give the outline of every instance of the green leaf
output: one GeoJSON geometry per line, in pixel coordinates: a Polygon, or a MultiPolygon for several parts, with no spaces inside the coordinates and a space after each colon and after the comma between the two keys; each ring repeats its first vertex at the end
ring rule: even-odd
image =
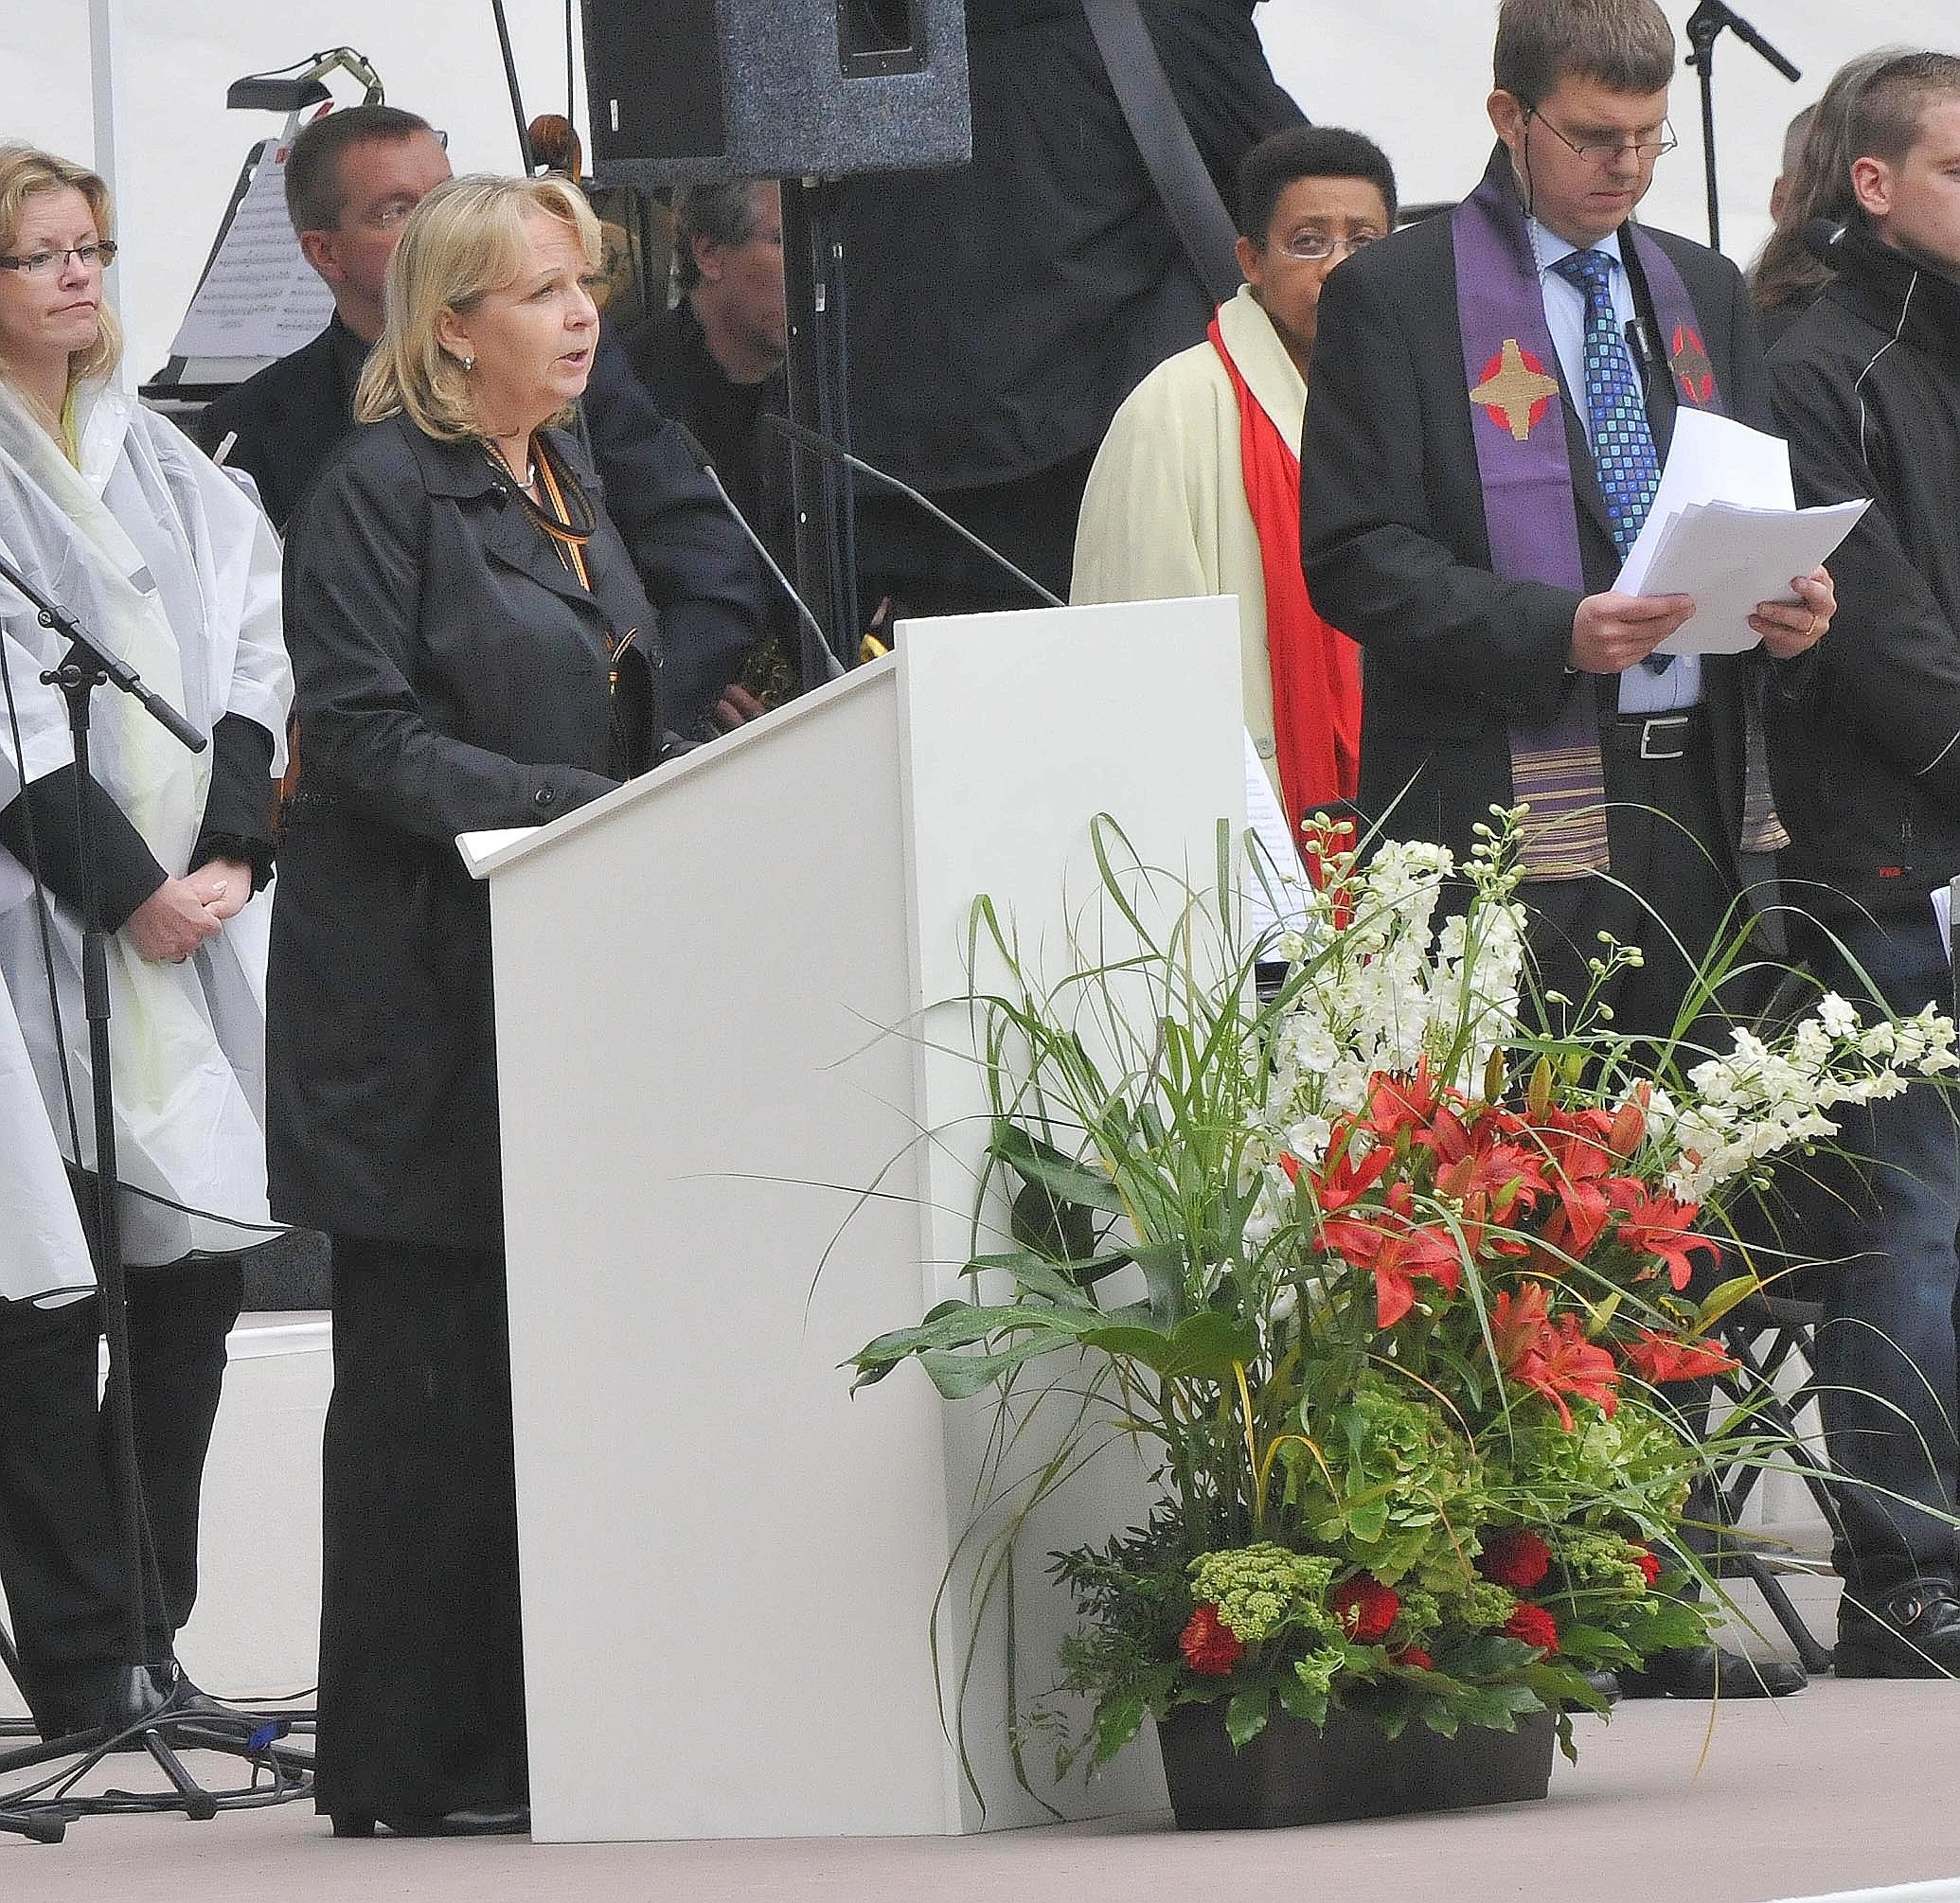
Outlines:
{"type": "Polygon", "coordinates": [[[1470,1681],[1517,1677],[1540,1656],[1535,1648],[1498,1634],[1489,1633],[1460,1643],[1438,1655],[1438,1667],[1450,1675],[1470,1681]]]}
{"type": "Polygon", "coordinates": [[[1318,1725],[1324,1722],[1326,1710],[1326,1696],[1311,1690],[1295,1676],[1284,1675],[1278,1681],[1276,1688],[1279,1702],[1286,1713],[1297,1719],[1318,1725]]]}
{"type": "Polygon", "coordinates": [[[1352,1538],[1361,1543],[1371,1544],[1379,1541],[1386,1531],[1390,1510],[1390,1501],[1385,1495],[1379,1494],[1357,1503],[1349,1503],[1345,1512],[1345,1523],[1352,1538]]]}
{"type": "Polygon", "coordinates": [[[1207,1311],[1189,1317],[1167,1334],[1140,1325],[1090,1327],[1080,1334],[1082,1343],[1115,1358],[1136,1361],[1167,1379],[1230,1380],[1233,1363],[1247,1364],[1256,1357],[1259,1343],[1253,1327],[1231,1317],[1207,1311]]]}
{"type": "Polygon", "coordinates": [[[1421,1712],[1423,1722],[1430,1731],[1444,1738],[1454,1738],[1460,1728],[1461,1719],[1457,1709],[1449,1702],[1434,1701],[1425,1704],[1421,1712]]]}
{"type": "Polygon", "coordinates": [[[1112,1215],[1123,1214],[1123,1203],[1114,1180],[1102,1169],[1068,1157],[1053,1146],[1029,1134],[1007,1119],[995,1120],[989,1152],[1012,1168],[1025,1183],[1040,1184],[1064,1204],[1078,1204],[1112,1215]]]}
{"type": "Polygon", "coordinates": [[[921,1366],[944,1399],[966,1399],[1029,1361],[1067,1344],[1061,1341],[1035,1339],[989,1355],[927,1349],[918,1357],[921,1366]]]}
{"type": "Polygon", "coordinates": [[[1140,1729],[1147,1707],[1145,1698],[1139,1693],[1122,1693],[1096,1706],[1095,1718],[1096,1737],[1095,1762],[1105,1764],[1132,1740],[1140,1729]]]}
{"type": "Polygon", "coordinates": [[[1235,1750],[1240,1750],[1267,1727],[1273,1697],[1269,1688],[1259,1687],[1239,1692],[1231,1698],[1226,1715],[1226,1731],[1235,1750]]]}
{"type": "Polygon", "coordinates": [[[1744,1274],[1726,1281],[1711,1291],[1697,1310],[1689,1331],[1691,1335],[1701,1336],[1761,1288],[1759,1278],[1753,1274],[1744,1274]]]}
{"type": "Polygon", "coordinates": [[[1090,1256],[1096,1248],[1095,1214],[1083,1203],[1061,1200],[1044,1183],[1025,1183],[1013,1198],[1010,1206],[1010,1231],[1015,1240],[1045,1256],[1070,1259],[1090,1256]]]}
{"type": "Polygon", "coordinates": [[[1030,1250],[1013,1253],[974,1256],[962,1271],[969,1275],[1001,1272],[1012,1276],[1019,1291],[1042,1296],[1060,1306],[1077,1308],[1093,1308],[1095,1304],[1084,1295],[1083,1284],[1120,1266],[1128,1257],[1108,1258],[1108,1268],[1098,1268],[1098,1257],[1056,1264],[1030,1250]],[[1088,1270],[1096,1272],[1086,1276],[1078,1272],[1088,1270]]]}
{"type": "Polygon", "coordinates": [[[1186,1316],[1188,1306],[1185,1298],[1184,1245],[1177,1242],[1160,1242],[1137,1248],[1132,1256],[1145,1274],[1151,1315],[1166,1329],[1175,1328],[1186,1316]]]}
{"type": "Polygon", "coordinates": [[[1575,1623],[1560,1631],[1561,1650],[1597,1664],[1632,1664],[1637,1663],[1637,1652],[1623,1637],[1601,1627],[1575,1623]]]}
{"type": "Polygon", "coordinates": [[[1473,1686],[1456,1706],[1464,1722],[1502,1732],[1515,1731],[1515,1715],[1541,1709],[1541,1702],[1535,1692],[1524,1682],[1473,1686]]]}
{"type": "Polygon", "coordinates": [[[1309,1686],[1296,1677],[1290,1682],[1283,1685],[1282,1698],[1286,1710],[1292,1716],[1321,1728],[1325,1727],[1329,1706],[1329,1695],[1309,1686]]]}
{"type": "Polygon", "coordinates": [[[1573,1704],[1602,1716],[1610,1715],[1612,1699],[1595,1688],[1584,1673],[1576,1666],[1547,1660],[1526,1669],[1524,1679],[1544,1707],[1557,1711],[1573,1704]]]}
{"type": "Polygon", "coordinates": [[[1029,1352],[1043,1353],[1072,1345],[1088,1330],[1101,1325],[1106,1318],[1093,1308],[1072,1311],[1036,1305],[988,1307],[951,1301],[935,1307],[920,1325],[881,1336],[851,1359],[859,1373],[852,1389],[875,1383],[905,1359],[933,1352],[969,1347],[998,1335],[1024,1333],[1037,1338],[1029,1352]]]}

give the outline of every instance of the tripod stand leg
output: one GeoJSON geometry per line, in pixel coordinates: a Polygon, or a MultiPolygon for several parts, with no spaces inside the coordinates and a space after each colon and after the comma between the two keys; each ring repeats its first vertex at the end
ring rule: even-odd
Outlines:
{"type": "Polygon", "coordinates": [[[142,1733],[141,1742],[180,1796],[186,1815],[194,1821],[207,1821],[218,1814],[217,1799],[202,1787],[172,1749],[155,1730],[142,1733]]]}

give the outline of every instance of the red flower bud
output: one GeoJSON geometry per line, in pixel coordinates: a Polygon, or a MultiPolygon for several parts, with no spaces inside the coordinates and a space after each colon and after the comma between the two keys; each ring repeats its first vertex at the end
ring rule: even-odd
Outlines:
{"type": "Polygon", "coordinates": [[[1197,1676],[1227,1677],[1246,1651],[1243,1643],[1221,1620],[1216,1603],[1199,1604],[1180,1637],[1179,1645],[1188,1669],[1197,1676]]]}
{"type": "Polygon", "coordinates": [[[1328,1606],[1348,1636],[1358,1643],[1368,1644],[1381,1639],[1391,1627],[1401,1607],[1398,1594],[1363,1571],[1334,1589],[1328,1606]]]}
{"type": "Polygon", "coordinates": [[[1477,1567],[1485,1577],[1517,1592],[1527,1592],[1538,1586],[1549,1570],[1551,1556],[1547,1543],[1537,1534],[1524,1528],[1512,1528],[1486,1537],[1477,1567]]]}
{"type": "Polygon", "coordinates": [[[1656,1584],[1662,1573],[1662,1564],[1658,1556],[1649,1550],[1642,1549],[1635,1554],[1634,1558],[1648,1587],[1656,1584]]]}
{"type": "Polygon", "coordinates": [[[1416,1645],[1407,1645],[1391,1654],[1392,1663],[1404,1667],[1425,1671],[1434,1671],[1434,1659],[1425,1650],[1416,1645]]]}
{"type": "Polygon", "coordinates": [[[1504,1635],[1534,1647],[1548,1655],[1555,1654],[1559,1650],[1557,1626],[1551,1614],[1542,1608],[1532,1604],[1520,1604],[1502,1629],[1504,1635]]]}

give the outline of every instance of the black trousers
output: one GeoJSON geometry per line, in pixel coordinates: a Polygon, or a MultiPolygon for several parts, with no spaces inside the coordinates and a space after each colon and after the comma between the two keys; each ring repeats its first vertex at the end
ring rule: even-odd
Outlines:
{"type": "Polygon", "coordinates": [[[316,1802],[321,1812],[402,1818],[523,1802],[528,1794],[522,1671],[508,1325],[502,1254],[334,1236],[332,1250],[334,1384],[323,1448],[323,1583],[316,1802]]]}
{"type": "MultiPolygon", "coordinates": [[[[98,1403],[98,1311],[93,1300],[45,1310],[27,1303],[0,1303],[0,1574],[21,1659],[24,1693],[44,1735],[70,1729],[115,1685],[122,1659],[125,1600],[107,1415],[98,1403]]],[[[243,1276],[237,1258],[224,1256],[129,1272],[128,1296],[134,1417],[151,1560],[146,1625],[151,1656],[164,1659],[195,1604],[202,1478],[226,1363],[225,1340],[241,1310],[243,1276]]]]}

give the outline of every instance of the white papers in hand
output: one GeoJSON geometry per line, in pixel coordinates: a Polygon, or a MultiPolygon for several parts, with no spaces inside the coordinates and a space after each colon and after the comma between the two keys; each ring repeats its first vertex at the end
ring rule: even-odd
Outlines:
{"type": "Polygon", "coordinates": [[[1747,619],[1761,601],[1792,601],[1790,580],[1817,567],[1833,552],[1869,505],[1862,501],[1798,511],[1794,505],[1787,445],[1782,439],[1708,413],[1684,409],[1679,414],[1655,501],[1615,585],[1621,593],[1647,596],[1680,593],[1695,597],[1697,614],[1655,651],[1665,654],[1741,652],[1759,644],[1747,619]]]}
{"type": "Polygon", "coordinates": [[[1683,408],[1679,413],[1656,496],[1616,584],[1621,592],[1637,595],[1666,592],[1644,585],[1654,557],[1677,516],[1693,505],[1724,502],[1741,507],[1790,511],[1795,507],[1787,444],[1783,439],[1708,413],[1683,408]]]}
{"type": "Polygon", "coordinates": [[[1640,592],[1647,595],[1685,594],[1696,599],[1696,614],[1655,650],[1664,654],[1735,653],[1755,647],[1760,638],[1747,622],[1759,602],[1797,600],[1790,587],[1791,578],[1806,575],[1825,562],[1870,505],[1864,500],[1801,510],[1751,509],[1721,503],[1690,506],[1668,525],[1640,592]]]}

